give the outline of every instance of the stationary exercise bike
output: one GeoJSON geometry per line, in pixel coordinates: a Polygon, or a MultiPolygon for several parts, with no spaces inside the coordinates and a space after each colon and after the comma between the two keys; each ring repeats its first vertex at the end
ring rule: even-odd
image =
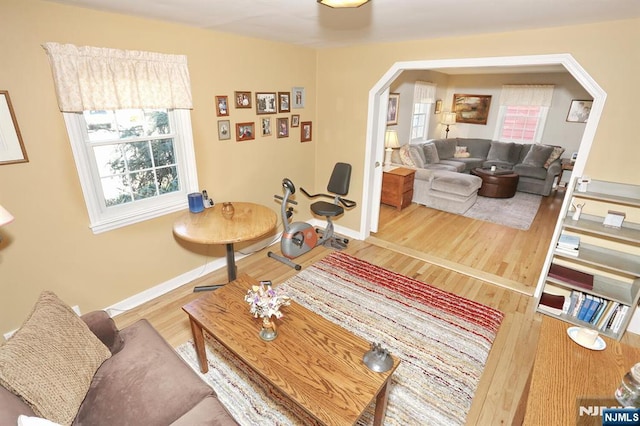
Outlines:
{"type": "Polygon", "coordinates": [[[334,229],[332,218],[343,214],[345,208],[352,208],[356,206],[356,202],[341,197],[348,193],[352,165],[344,163],[336,163],[326,190],[333,194],[310,194],[302,188],[299,189],[309,198],[325,197],[333,198],[333,203],[322,201],[315,202],[309,207],[313,213],[325,217],[327,221],[326,227],[322,229],[317,229],[305,222],[298,222],[288,223],[293,213],[293,208],[289,204],[297,205],[297,201],[290,199],[295,192],[295,187],[292,181],[286,177],[281,183],[284,190],[284,196],[274,195],[276,199],[281,201],[281,211],[284,229],[281,241],[282,257],[272,252],[268,252],[268,256],[277,260],[297,270],[301,269],[300,265],[290,260],[308,252],[319,245],[340,250],[347,247],[349,240],[336,235],[334,229]]]}

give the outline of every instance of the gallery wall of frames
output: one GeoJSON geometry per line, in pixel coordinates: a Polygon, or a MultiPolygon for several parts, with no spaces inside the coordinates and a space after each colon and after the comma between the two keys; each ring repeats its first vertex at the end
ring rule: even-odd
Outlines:
{"type": "Polygon", "coordinates": [[[301,121],[301,114],[294,110],[303,110],[305,106],[305,89],[301,87],[294,87],[289,91],[268,92],[234,91],[233,96],[225,95],[215,95],[216,115],[222,119],[217,120],[218,132],[218,139],[222,141],[234,139],[238,142],[255,140],[256,136],[265,137],[288,138],[293,131],[300,131],[300,142],[308,142],[312,140],[312,121],[301,121]],[[232,117],[232,110],[243,110],[241,109],[255,110],[255,121],[235,121],[228,117],[232,117]]]}

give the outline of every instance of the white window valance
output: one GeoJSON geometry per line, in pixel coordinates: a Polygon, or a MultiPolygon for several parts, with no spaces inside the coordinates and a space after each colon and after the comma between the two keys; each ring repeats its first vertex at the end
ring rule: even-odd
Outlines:
{"type": "Polygon", "coordinates": [[[79,112],[87,110],[109,110],[133,108],[151,108],[192,109],[192,101],[189,75],[186,56],[85,46],[76,46],[71,44],[45,43],[43,46],[48,55],[52,69],[59,107],[62,112],[79,112]]]}
{"type": "Polygon", "coordinates": [[[554,85],[503,85],[500,100],[500,106],[540,106],[549,107],[551,104],[553,93],[554,85]]]}
{"type": "Polygon", "coordinates": [[[436,91],[436,84],[420,81],[416,81],[414,85],[414,103],[435,103],[436,91]]]}

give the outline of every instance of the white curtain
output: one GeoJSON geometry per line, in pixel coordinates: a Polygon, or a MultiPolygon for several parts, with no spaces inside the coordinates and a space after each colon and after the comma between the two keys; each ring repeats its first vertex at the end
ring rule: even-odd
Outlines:
{"type": "Polygon", "coordinates": [[[503,85],[500,100],[500,106],[539,106],[550,107],[553,95],[554,85],[503,85]]]}
{"type": "Polygon", "coordinates": [[[45,43],[43,47],[47,53],[52,69],[59,107],[62,112],[80,112],[86,110],[102,110],[136,108],[192,109],[192,101],[189,75],[186,56],[85,46],[76,46],[71,44],[45,43]]]}
{"type": "Polygon", "coordinates": [[[436,84],[420,81],[416,81],[414,87],[414,103],[435,103],[436,88],[436,84]]]}

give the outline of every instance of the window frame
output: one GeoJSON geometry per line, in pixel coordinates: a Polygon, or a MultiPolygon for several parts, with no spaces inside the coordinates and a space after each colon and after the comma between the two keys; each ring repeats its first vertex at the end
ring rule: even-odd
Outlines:
{"type": "Polygon", "coordinates": [[[73,153],[77,171],[90,220],[89,228],[96,234],[119,228],[188,208],[187,194],[198,191],[197,171],[190,115],[190,111],[185,109],[168,109],[169,119],[174,130],[174,146],[177,168],[181,186],[181,190],[115,206],[106,207],[95,159],[90,145],[86,136],[86,123],[82,113],[63,113],[64,119],[73,153]]]}
{"type": "MultiPolygon", "coordinates": [[[[509,106],[505,105],[501,105],[499,109],[497,120],[498,124],[495,129],[494,140],[504,142],[511,142],[523,144],[533,144],[531,143],[539,144],[542,142],[542,138],[546,124],[550,108],[546,106],[537,106],[540,108],[540,112],[536,128],[534,132],[534,136],[531,141],[519,139],[520,140],[502,138],[503,129],[505,124],[505,120],[507,116],[507,109],[509,106]]],[[[510,105],[517,107],[531,108],[531,105],[510,105]]]]}
{"type": "Polygon", "coordinates": [[[419,141],[423,141],[428,139],[428,135],[429,129],[431,122],[430,117],[432,116],[433,108],[434,103],[428,102],[414,102],[413,105],[411,120],[411,127],[410,131],[411,136],[410,141],[412,142],[419,141]],[[418,126],[414,126],[416,115],[424,115],[424,128],[421,136],[413,138],[414,131],[418,126]],[[425,105],[425,112],[416,114],[415,110],[417,105],[425,105]]]}

